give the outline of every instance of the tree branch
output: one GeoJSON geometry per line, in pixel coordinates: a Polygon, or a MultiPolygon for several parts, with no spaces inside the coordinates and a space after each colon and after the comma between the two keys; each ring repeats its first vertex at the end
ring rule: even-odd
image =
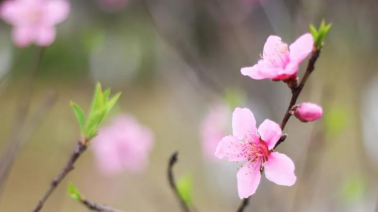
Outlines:
{"type": "Polygon", "coordinates": [[[315,67],[315,64],[320,54],[320,49],[314,47],[309,60],[308,63],[306,71],[299,85],[293,88],[292,91],[292,97],[289,105],[285,115],[281,123],[281,128],[283,131],[285,127],[292,114],[290,112],[292,108],[296,103],[296,102],[310,75],[313,71],[315,67]]]}
{"type": "Polygon", "coordinates": [[[113,208],[105,205],[95,203],[95,202],[88,200],[84,198],[83,199],[79,201],[89,209],[93,211],[102,212],[123,212],[123,211],[116,209],[113,208]]]}
{"type": "Polygon", "coordinates": [[[180,194],[176,186],[176,185],[173,173],[173,166],[177,163],[178,157],[177,159],[178,153],[177,151],[173,153],[169,160],[168,171],[168,178],[170,186],[180,204],[182,211],[186,212],[190,212],[190,210],[183,198],[180,194]]]}
{"type": "Polygon", "coordinates": [[[78,158],[82,155],[87,148],[87,144],[83,143],[84,142],[79,141],[74,151],[71,156],[66,165],[62,170],[60,174],[52,181],[49,188],[45,193],[41,200],[40,200],[36,206],[33,211],[36,212],[40,211],[46,201],[52,193],[66,176],[70,172],[74,169],[75,162],[76,162],[78,158]]]}
{"type": "Polygon", "coordinates": [[[248,206],[249,202],[249,198],[245,198],[245,200],[244,198],[240,206],[238,207],[237,212],[243,212],[246,207],[248,206]]]}

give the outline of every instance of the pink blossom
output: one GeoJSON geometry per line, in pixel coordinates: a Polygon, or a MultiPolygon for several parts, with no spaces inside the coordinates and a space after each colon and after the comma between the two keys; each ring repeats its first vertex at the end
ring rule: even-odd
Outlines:
{"type": "Polygon", "coordinates": [[[69,13],[69,2],[66,0],[8,0],[0,5],[0,17],[5,21],[13,26],[13,39],[16,45],[20,47],[25,47],[29,45],[33,42],[40,46],[48,46],[54,41],[56,34],[55,25],[65,20],[69,13]]]}
{"type": "Polygon", "coordinates": [[[279,80],[284,80],[293,76],[296,76],[299,65],[311,52],[313,48],[313,38],[311,34],[307,33],[298,38],[289,48],[287,44],[282,42],[280,37],[276,36],[269,36],[264,46],[263,56],[258,62],[257,64],[252,67],[246,67],[241,69],[241,73],[246,76],[248,76],[256,80],[266,79],[279,80]]]}
{"type": "Polygon", "coordinates": [[[110,126],[100,129],[97,137],[92,142],[93,149],[100,171],[108,175],[114,175],[126,170],[136,173],[143,171],[148,165],[149,154],[153,146],[154,138],[153,134],[150,129],[142,125],[133,117],[129,115],[122,115],[115,118],[110,126]]]}
{"type": "Polygon", "coordinates": [[[267,179],[279,185],[292,186],[296,181],[296,177],[294,173],[295,167],[293,161],[285,155],[278,152],[274,151],[274,147],[280,138],[282,134],[280,126],[271,120],[267,119],[256,129],[256,122],[253,114],[248,108],[236,108],[233,114],[232,123],[233,135],[227,136],[222,139],[218,145],[215,154],[218,158],[227,158],[229,161],[236,162],[248,161],[237,171],[238,194],[241,199],[249,197],[255,193],[260,182],[261,176],[261,171],[264,171],[267,179]]]}
{"type": "Polygon", "coordinates": [[[108,12],[115,12],[119,11],[123,9],[128,5],[129,5],[130,1],[131,0],[98,0],[98,5],[99,3],[100,8],[108,12]]]}
{"type": "Polygon", "coordinates": [[[300,120],[303,122],[309,122],[317,120],[322,117],[323,112],[322,107],[313,103],[303,103],[298,106],[295,109],[294,115],[300,120]]]}
{"type": "Polygon", "coordinates": [[[203,121],[200,129],[202,141],[203,152],[205,156],[208,160],[214,160],[218,159],[213,155],[219,142],[227,132],[227,125],[231,112],[229,109],[229,107],[224,104],[218,104],[210,109],[210,111],[203,121]]]}

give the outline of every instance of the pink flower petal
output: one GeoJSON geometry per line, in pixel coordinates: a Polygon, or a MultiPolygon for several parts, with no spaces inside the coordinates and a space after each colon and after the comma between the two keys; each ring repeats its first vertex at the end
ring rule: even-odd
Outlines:
{"type": "Polygon", "coordinates": [[[55,28],[52,26],[43,26],[45,27],[40,27],[35,29],[36,33],[37,33],[36,36],[35,41],[37,45],[42,46],[48,46],[55,40],[56,32],[55,28]]]}
{"type": "Polygon", "coordinates": [[[46,3],[46,14],[44,18],[45,18],[46,23],[49,23],[50,25],[54,25],[59,23],[65,20],[69,14],[70,9],[70,5],[68,1],[66,0],[48,0],[46,3]]]}
{"type": "Polygon", "coordinates": [[[17,4],[15,1],[6,1],[1,4],[0,5],[0,17],[5,21],[10,24],[15,24],[19,18],[19,14],[20,15],[17,9],[17,4]]]}
{"type": "Polygon", "coordinates": [[[240,198],[240,199],[247,198],[255,193],[257,189],[261,179],[261,175],[260,171],[259,164],[248,161],[247,163],[242,166],[239,170],[237,174],[237,180],[238,194],[240,198]]]}
{"type": "Polygon", "coordinates": [[[265,60],[259,60],[258,64],[257,64],[252,67],[246,67],[241,69],[241,73],[245,76],[248,76],[256,80],[267,79],[276,78],[279,73],[283,71],[282,68],[278,67],[274,67],[269,63],[265,60]]]}
{"type": "Polygon", "coordinates": [[[34,40],[36,36],[36,32],[35,31],[32,27],[26,26],[21,26],[17,27],[14,27],[13,30],[12,35],[13,33],[13,39],[15,43],[18,47],[25,47],[31,44],[34,40]]]}
{"type": "Polygon", "coordinates": [[[284,68],[289,61],[289,51],[288,46],[287,44],[282,42],[281,38],[277,36],[269,36],[264,46],[263,59],[277,68],[284,68]]]}
{"type": "Polygon", "coordinates": [[[264,166],[266,178],[271,181],[279,185],[290,186],[292,186],[296,181],[296,177],[294,172],[295,168],[293,161],[290,158],[283,154],[276,152],[272,152],[269,156],[267,161],[264,166]]]}
{"type": "Polygon", "coordinates": [[[246,160],[248,156],[243,155],[243,150],[244,148],[242,142],[237,139],[236,137],[232,136],[225,136],[219,143],[217,147],[214,155],[221,159],[226,157],[229,161],[238,162],[246,160]]]}
{"type": "Polygon", "coordinates": [[[268,119],[267,119],[259,126],[258,130],[259,134],[263,141],[265,141],[267,144],[269,149],[273,149],[275,145],[282,135],[282,131],[279,125],[276,123],[268,119]]]}
{"type": "Polygon", "coordinates": [[[232,124],[233,131],[233,135],[237,137],[239,139],[244,139],[246,136],[257,133],[256,128],[256,122],[253,114],[249,109],[245,108],[236,108],[233,113],[232,124]]]}
{"type": "Polygon", "coordinates": [[[298,64],[306,58],[311,52],[313,48],[314,41],[312,35],[309,33],[307,33],[298,38],[294,43],[290,45],[290,60],[291,62],[295,62],[298,64]]]}

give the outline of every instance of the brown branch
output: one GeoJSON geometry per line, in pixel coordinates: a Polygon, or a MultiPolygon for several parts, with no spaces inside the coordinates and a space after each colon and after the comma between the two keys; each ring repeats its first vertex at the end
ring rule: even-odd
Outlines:
{"type": "Polygon", "coordinates": [[[190,212],[190,210],[183,198],[179,192],[176,186],[176,185],[173,173],[173,166],[177,163],[178,157],[177,159],[178,153],[177,151],[173,153],[169,160],[168,171],[168,178],[170,186],[180,204],[182,211],[186,212],[190,212]]]}
{"type": "Polygon", "coordinates": [[[75,162],[76,162],[78,158],[82,155],[87,148],[87,144],[80,141],[79,141],[74,151],[68,161],[66,165],[62,170],[60,174],[52,181],[49,188],[45,193],[41,200],[40,200],[36,206],[33,211],[36,212],[40,211],[46,201],[52,193],[66,176],[70,172],[74,169],[75,162]]]}
{"type": "Polygon", "coordinates": [[[308,78],[313,71],[315,67],[315,64],[320,54],[320,49],[314,47],[309,60],[308,63],[306,71],[299,85],[293,88],[292,91],[292,97],[289,105],[285,115],[281,123],[281,128],[283,131],[285,127],[292,114],[290,112],[293,106],[295,105],[298,98],[308,79],[308,78]]]}
{"type": "Polygon", "coordinates": [[[95,202],[88,200],[84,198],[83,199],[79,201],[89,209],[93,211],[102,212],[123,212],[123,211],[116,209],[113,208],[105,205],[95,203],[95,202]]]}

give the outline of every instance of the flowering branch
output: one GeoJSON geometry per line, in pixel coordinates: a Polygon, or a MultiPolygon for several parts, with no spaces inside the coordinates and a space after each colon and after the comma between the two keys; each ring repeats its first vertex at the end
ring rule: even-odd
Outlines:
{"type": "MultiPolygon", "coordinates": [[[[324,19],[318,30],[310,24],[311,34],[306,34],[297,39],[290,47],[290,53],[287,44],[283,43],[278,36],[270,36],[267,41],[264,47],[264,55],[257,65],[250,67],[242,68],[241,73],[257,80],[267,78],[269,78],[274,81],[278,81],[282,80],[291,89],[292,95],[290,102],[280,126],[270,125],[260,125],[259,130],[260,140],[264,141],[267,147],[271,144],[272,133],[269,133],[269,137],[260,134],[269,128],[279,133],[276,137],[272,146],[270,149],[274,154],[267,152],[257,153],[259,156],[268,153],[268,156],[260,162],[260,171],[266,167],[265,175],[268,179],[280,185],[292,186],[296,180],[294,173],[295,165],[287,156],[278,154],[273,151],[286,139],[287,135],[281,135],[288,121],[293,114],[302,122],[314,121],[320,118],[322,114],[322,108],[316,104],[308,103],[303,103],[298,106],[295,105],[310,75],[314,71],[316,61],[320,55],[321,49],[324,43],[324,39],[331,27],[331,24],[326,25],[324,19]],[[298,81],[297,72],[299,64],[309,53],[311,55],[304,75],[298,86],[298,81]],[[291,177],[281,179],[275,169],[284,167],[288,168],[283,173],[283,177],[291,177]],[[288,60],[277,63],[277,58],[282,59],[281,56],[288,60]],[[282,70],[275,74],[275,70],[282,70]],[[269,160],[269,164],[262,164],[269,160]],[[282,162],[276,164],[277,160],[282,162]],[[269,159],[270,156],[273,160],[269,159]]],[[[246,164],[247,169],[243,168],[242,173],[238,171],[238,185],[247,183],[249,188],[239,190],[239,197],[244,198],[238,210],[243,212],[249,202],[250,196],[255,193],[258,184],[261,176],[256,170],[256,164],[246,164]],[[253,184],[244,180],[253,181],[253,184]],[[246,177],[249,173],[250,177],[246,177]]],[[[246,110],[242,114],[240,109],[236,109],[234,113],[236,122],[242,116],[252,115],[246,121],[255,123],[253,115],[246,110]]],[[[230,148],[234,142],[232,137],[221,141],[221,146],[227,143],[230,148]]],[[[220,157],[224,156],[223,150],[217,148],[217,152],[220,157]]],[[[238,135],[238,130],[244,131],[246,129],[239,129],[235,124],[237,137],[238,135]]],[[[256,146],[256,143],[252,143],[251,146],[256,146]]],[[[252,152],[259,149],[253,148],[252,152]]],[[[252,132],[257,130],[251,128],[252,132]]]]}
{"type": "Polygon", "coordinates": [[[178,157],[177,159],[178,153],[177,151],[173,153],[169,160],[168,171],[168,178],[170,186],[172,190],[176,196],[180,204],[182,211],[186,212],[190,212],[190,210],[186,203],[184,199],[181,195],[177,188],[173,173],[173,166],[177,163],[178,157]]]}
{"type": "Polygon", "coordinates": [[[74,151],[68,161],[66,165],[62,170],[58,176],[52,181],[48,190],[47,190],[42,198],[33,210],[35,212],[37,212],[41,210],[43,206],[46,201],[61,182],[67,175],[70,172],[74,169],[74,166],[79,157],[82,155],[87,148],[87,143],[82,143],[84,142],[79,141],[74,151]]]}
{"type": "MultiPolygon", "coordinates": [[[[294,105],[295,105],[298,98],[310,75],[314,70],[315,66],[315,64],[320,54],[320,49],[314,46],[313,50],[309,59],[306,71],[299,85],[291,89],[292,91],[292,97],[289,106],[283,119],[281,123],[281,129],[283,130],[285,127],[292,114],[291,112],[294,105]]],[[[279,144],[278,142],[276,146],[280,145],[279,144]]]]}

